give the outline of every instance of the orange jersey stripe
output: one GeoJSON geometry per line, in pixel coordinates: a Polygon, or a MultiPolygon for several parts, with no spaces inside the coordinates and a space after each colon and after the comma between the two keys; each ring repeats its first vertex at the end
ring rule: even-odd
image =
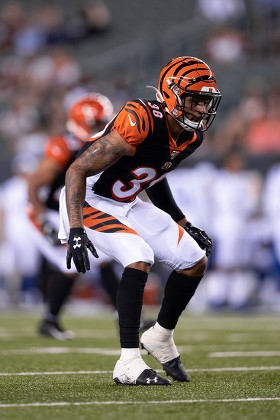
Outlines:
{"type": "Polygon", "coordinates": [[[106,233],[127,233],[134,234],[138,235],[136,231],[120,222],[120,221],[113,216],[98,210],[92,207],[91,208],[87,202],[83,210],[83,215],[84,225],[89,228],[96,231],[106,233]]]}
{"type": "Polygon", "coordinates": [[[178,232],[179,230],[178,234],[179,232],[178,236],[178,240],[177,245],[179,244],[185,231],[183,227],[179,225],[178,226],[178,232]]]}
{"type": "Polygon", "coordinates": [[[149,132],[154,130],[154,120],[152,116],[151,111],[147,105],[143,101],[139,100],[140,101],[128,101],[122,110],[120,111],[115,120],[112,129],[116,129],[121,136],[132,146],[135,152],[135,147],[141,143],[147,136],[149,132]]]}

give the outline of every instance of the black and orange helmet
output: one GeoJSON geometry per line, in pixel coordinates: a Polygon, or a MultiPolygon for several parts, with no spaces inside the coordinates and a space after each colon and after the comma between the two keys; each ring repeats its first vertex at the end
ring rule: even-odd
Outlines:
{"type": "Polygon", "coordinates": [[[67,129],[82,140],[85,140],[94,132],[100,131],[113,117],[113,106],[110,100],[105,96],[99,93],[93,92],[84,95],[77,100],[70,108],[68,112],[67,129]]]}
{"type": "Polygon", "coordinates": [[[216,81],[215,77],[209,66],[203,61],[197,58],[189,56],[183,56],[174,59],[164,66],[160,74],[157,92],[157,99],[162,102],[166,110],[185,130],[192,131],[196,130],[205,131],[209,128],[215,117],[216,113],[221,97],[216,81]],[[182,100],[187,96],[205,101],[205,112],[201,113],[201,117],[198,122],[189,120],[186,115],[186,109],[182,100]]]}

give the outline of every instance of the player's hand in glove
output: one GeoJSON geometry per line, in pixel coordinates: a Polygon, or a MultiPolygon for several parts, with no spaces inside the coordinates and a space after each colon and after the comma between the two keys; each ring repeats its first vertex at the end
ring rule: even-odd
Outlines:
{"type": "Polygon", "coordinates": [[[189,222],[187,222],[184,227],[184,228],[187,232],[198,244],[203,250],[206,250],[206,254],[207,258],[210,254],[212,249],[212,241],[210,237],[206,234],[206,232],[194,226],[189,222]]]}
{"type": "Polygon", "coordinates": [[[46,220],[41,222],[42,230],[43,233],[45,237],[46,237],[50,244],[56,246],[61,245],[61,243],[59,239],[58,238],[58,232],[55,228],[49,221],[46,220]]]}
{"type": "Polygon", "coordinates": [[[67,268],[70,269],[72,258],[78,272],[84,273],[91,268],[90,267],[88,253],[88,249],[90,250],[94,257],[98,258],[99,257],[95,248],[92,243],[89,239],[84,229],[82,228],[71,228],[68,242],[68,246],[66,260],[67,268]]]}

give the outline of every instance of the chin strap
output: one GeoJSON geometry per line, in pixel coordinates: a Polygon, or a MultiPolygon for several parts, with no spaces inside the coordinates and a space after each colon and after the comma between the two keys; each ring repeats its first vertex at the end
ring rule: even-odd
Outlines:
{"type": "Polygon", "coordinates": [[[189,122],[187,123],[183,121],[181,121],[178,119],[175,120],[181,125],[184,130],[191,132],[195,131],[199,129],[199,125],[201,124],[197,124],[197,127],[192,127],[192,122],[186,118],[185,119],[189,122]]]}
{"type": "Polygon", "coordinates": [[[150,88],[156,91],[156,99],[163,104],[164,107],[166,107],[166,105],[163,97],[160,91],[155,87],[150,85],[146,85],[146,88],[150,88]]]}

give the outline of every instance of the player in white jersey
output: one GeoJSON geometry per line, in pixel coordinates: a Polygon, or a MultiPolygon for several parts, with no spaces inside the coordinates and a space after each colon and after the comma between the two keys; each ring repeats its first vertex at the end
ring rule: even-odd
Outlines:
{"type": "Polygon", "coordinates": [[[264,216],[266,225],[269,230],[269,234],[272,245],[272,255],[274,263],[274,274],[275,282],[274,286],[275,288],[272,303],[273,307],[276,312],[280,312],[280,234],[279,236],[280,228],[280,163],[274,163],[267,173],[264,180],[263,191],[263,204],[264,216]]]}
{"type": "Polygon", "coordinates": [[[28,178],[37,165],[38,161],[32,154],[26,151],[18,154],[14,156],[11,162],[11,167],[13,175],[1,184],[1,204],[0,208],[2,215],[0,222],[0,229],[2,238],[0,246],[1,247],[0,258],[0,276],[5,284],[5,288],[8,293],[8,300],[12,300],[14,303],[31,304],[38,300],[36,294],[40,269],[41,256],[34,241],[29,234],[29,225],[25,210],[28,199],[28,178]]]}
{"type": "Polygon", "coordinates": [[[227,306],[233,309],[244,309],[247,305],[254,288],[250,266],[250,245],[248,239],[248,229],[251,218],[257,211],[259,203],[260,181],[255,172],[246,169],[245,157],[237,150],[232,150],[227,153],[224,158],[223,166],[217,171],[217,175],[209,193],[212,197],[212,232],[215,245],[214,250],[214,268],[208,281],[207,285],[209,304],[213,307],[217,308],[227,306]]]}

